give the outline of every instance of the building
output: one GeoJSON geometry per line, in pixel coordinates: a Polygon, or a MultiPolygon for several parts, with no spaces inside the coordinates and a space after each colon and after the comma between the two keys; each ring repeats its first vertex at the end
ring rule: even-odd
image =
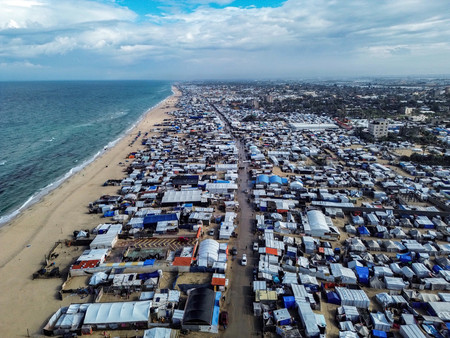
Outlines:
{"type": "Polygon", "coordinates": [[[368,129],[369,133],[373,135],[376,139],[383,137],[386,137],[388,134],[388,120],[386,119],[378,119],[371,121],[368,125],[368,129]]]}

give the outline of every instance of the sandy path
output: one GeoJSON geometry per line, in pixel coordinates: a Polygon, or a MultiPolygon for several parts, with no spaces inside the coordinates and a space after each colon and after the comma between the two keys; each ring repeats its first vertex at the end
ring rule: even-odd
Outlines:
{"type": "MultiPolygon", "coordinates": [[[[169,116],[165,113],[173,110],[180,93],[175,90],[175,94],[164,101],[157,107],[149,112],[141,122],[123,139],[88,166],[70,178],[40,201],[29,208],[11,222],[0,229],[0,291],[0,336],[4,337],[27,336],[27,328],[30,336],[39,336],[42,328],[46,321],[62,304],[57,295],[62,279],[32,280],[32,274],[40,268],[45,256],[56,241],[70,238],[74,230],[90,229],[103,221],[99,216],[86,213],[88,204],[104,194],[114,194],[118,187],[101,187],[107,179],[124,177],[123,168],[117,164],[124,161],[127,154],[138,149],[140,145],[140,139],[130,147],[130,143],[137,135],[138,131],[149,131],[151,127],[169,116]]],[[[66,260],[68,264],[77,252],[70,253],[71,249],[66,249],[67,255],[66,260]]]]}

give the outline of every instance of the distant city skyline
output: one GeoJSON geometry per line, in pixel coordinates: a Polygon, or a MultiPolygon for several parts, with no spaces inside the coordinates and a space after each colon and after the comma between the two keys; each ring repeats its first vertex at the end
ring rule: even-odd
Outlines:
{"type": "Polygon", "coordinates": [[[407,0],[385,1],[273,0],[215,0],[148,1],[140,0],[0,0],[0,80],[145,79],[179,80],[228,79],[291,79],[371,76],[450,75],[450,14],[448,1],[429,1],[407,0]]]}

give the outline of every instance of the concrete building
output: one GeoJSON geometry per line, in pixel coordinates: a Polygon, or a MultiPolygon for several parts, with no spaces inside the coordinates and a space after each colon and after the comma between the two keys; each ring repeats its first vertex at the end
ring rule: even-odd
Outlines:
{"type": "Polygon", "coordinates": [[[388,120],[386,119],[378,119],[371,121],[368,125],[368,129],[369,133],[373,135],[376,139],[383,137],[386,137],[388,134],[388,120]]]}

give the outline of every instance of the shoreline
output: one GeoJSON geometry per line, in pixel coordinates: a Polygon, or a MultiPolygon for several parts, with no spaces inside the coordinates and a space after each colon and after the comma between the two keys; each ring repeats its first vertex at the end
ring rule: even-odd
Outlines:
{"type": "MultiPolygon", "coordinates": [[[[75,230],[90,229],[105,221],[96,214],[89,214],[87,210],[88,204],[104,194],[115,194],[118,187],[103,187],[102,185],[107,179],[124,178],[123,167],[117,163],[126,161],[127,154],[142,148],[140,141],[131,144],[140,130],[144,133],[169,116],[167,112],[174,111],[180,92],[172,85],[172,94],[144,114],[112,147],[107,149],[95,159],[66,179],[58,186],[19,214],[12,220],[0,226],[0,245],[2,249],[0,259],[0,286],[4,292],[0,300],[0,331],[4,337],[27,336],[28,332],[33,337],[42,336],[41,330],[48,318],[60,307],[66,304],[58,298],[58,292],[63,281],[61,278],[32,280],[32,274],[40,269],[45,256],[56,242],[70,238],[75,230]]],[[[68,257],[60,257],[64,261],[60,268],[66,268],[72,261],[72,257],[80,254],[77,248],[64,248],[68,257]]]]}
{"type": "Polygon", "coordinates": [[[171,87],[172,94],[168,96],[143,112],[135,122],[130,127],[125,130],[114,140],[110,141],[94,154],[90,157],[89,157],[80,164],[71,168],[66,172],[44,187],[37,190],[22,204],[13,210],[4,215],[0,216],[0,229],[4,226],[6,226],[28,209],[40,201],[53,191],[63,184],[74,175],[81,171],[111,149],[123,139],[127,137],[147,116],[151,111],[163,104],[166,100],[175,95],[173,84],[171,87]]]}

